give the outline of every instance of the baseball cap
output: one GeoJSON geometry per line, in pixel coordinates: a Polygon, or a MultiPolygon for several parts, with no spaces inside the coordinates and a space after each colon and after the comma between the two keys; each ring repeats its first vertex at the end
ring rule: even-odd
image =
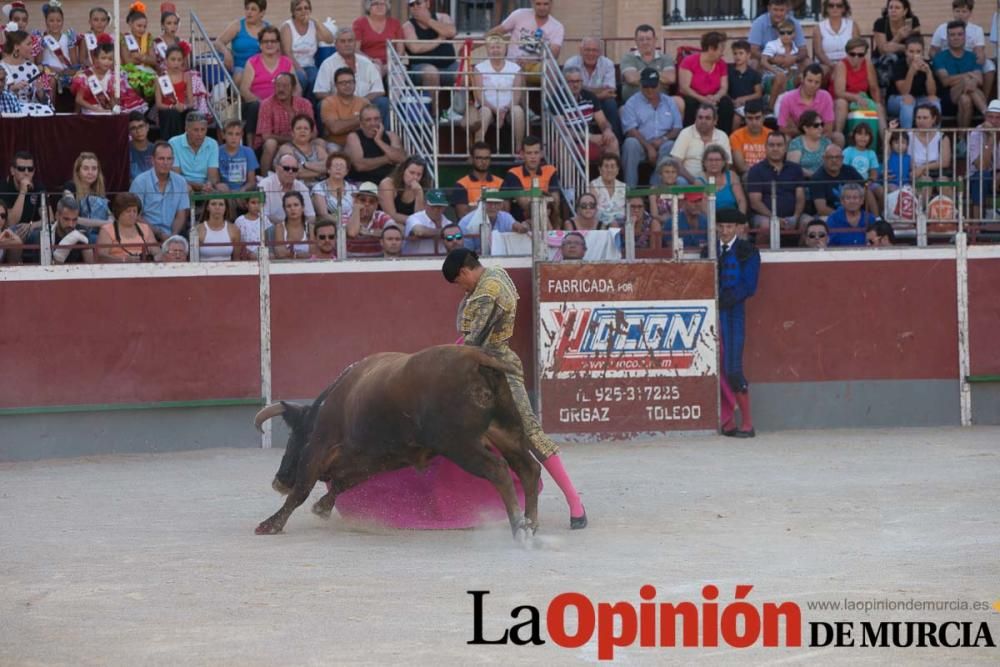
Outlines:
{"type": "Polygon", "coordinates": [[[660,84],[659,73],[653,68],[648,67],[643,69],[640,75],[641,87],[658,87],[660,84]]]}
{"type": "Polygon", "coordinates": [[[1000,112],[1000,99],[993,99],[989,104],[987,108],[987,112],[1000,112]]]}
{"type": "Polygon", "coordinates": [[[499,196],[499,191],[495,189],[489,189],[484,191],[484,198],[483,196],[485,202],[502,202],[503,198],[499,196]]]}
{"type": "Polygon", "coordinates": [[[448,206],[448,200],[446,195],[443,190],[436,189],[428,191],[425,200],[427,205],[436,206],[448,206]]]}
{"type": "Polygon", "coordinates": [[[378,196],[378,187],[372,182],[368,181],[362,183],[358,188],[354,194],[355,196],[362,195],[368,195],[376,197],[378,196]]]}
{"type": "Polygon", "coordinates": [[[685,200],[693,202],[700,201],[704,199],[703,193],[699,192],[689,192],[685,194],[685,200]]]}

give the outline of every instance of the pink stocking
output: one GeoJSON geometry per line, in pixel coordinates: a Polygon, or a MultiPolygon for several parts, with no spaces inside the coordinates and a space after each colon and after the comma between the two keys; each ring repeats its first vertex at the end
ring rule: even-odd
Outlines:
{"type": "Polygon", "coordinates": [[[563,492],[570,509],[570,513],[571,517],[579,517],[585,514],[584,507],[576,490],[568,474],[565,469],[561,460],[560,455],[556,454],[546,459],[542,462],[543,466],[563,492]]]}

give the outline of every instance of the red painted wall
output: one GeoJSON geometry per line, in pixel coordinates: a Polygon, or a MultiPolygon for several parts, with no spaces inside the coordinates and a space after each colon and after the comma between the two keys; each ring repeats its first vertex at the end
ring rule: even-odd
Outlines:
{"type": "Polygon", "coordinates": [[[970,371],[972,375],[1000,374],[1000,295],[1000,260],[992,259],[969,260],[969,303],[970,371]]]}

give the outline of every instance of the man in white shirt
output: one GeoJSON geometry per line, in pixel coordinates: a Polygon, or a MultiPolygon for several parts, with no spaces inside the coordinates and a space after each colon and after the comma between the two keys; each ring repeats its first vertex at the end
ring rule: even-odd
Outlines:
{"type": "Polygon", "coordinates": [[[355,73],[355,95],[366,98],[377,106],[382,116],[384,126],[389,126],[389,103],[385,93],[379,66],[366,56],[356,52],[357,46],[355,34],[350,27],[338,29],[335,43],[336,53],[325,60],[319,69],[313,91],[316,98],[320,100],[335,93],[335,73],[340,68],[347,67],[355,73]]]}
{"type": "Polygon", "coordinates": [[[498,26],[491,29],[486,35],[510,35],[511,41],[508,51],[508,58],[516,61],[525,72],[539,72],[541,68],[539,41],[547,43],[554,57],[558,59],[565,36],[565,29],[562,23],[550,15],[553,0],[533,0],[531,9],[525,8],[516,9],[498,26]]]}
{"type": "Polygon", "coordinates": [[[697,112],[694,125],[686,127],[682,130],[674,143],[670,155],[682,162],[678,173],[690,183],[696,183],[698,178],[703,174],[702,159],[705,149],[708,145],[717,144],[723,148],[727,157],[727,161],[731,167],[732,161],[731,150],[728,136],[722,131],[716,128],[716,120],[717,116],[715,108],[710,105],[701,105],[697,112]]]}
{"type": "Polygon", "coordinates": [[[404,233],[405,242],[403,251],[403,255],[435,255],[435,240],[439,239],[443,228],[455,224],[443,215],[448,203],[447,195],[441,190],[435,189],[426,193],[424,210],[416,212],[407,218],[404,233]]]}
{"type": "Polygon", "coordinates": [[[303,195],[306,222],[310,224],[315,220],[315,211],[308,187],[296,177],[300,169],[297,159],[292,154],[285,154],[279,158],[277,170],[266,177],[259,180],[258,187],[265,195],[264,208],[262,212],[273,225],[285,221],[285,214],[283,206],[283,198],[286,192],[297,191],[303,195]]]}

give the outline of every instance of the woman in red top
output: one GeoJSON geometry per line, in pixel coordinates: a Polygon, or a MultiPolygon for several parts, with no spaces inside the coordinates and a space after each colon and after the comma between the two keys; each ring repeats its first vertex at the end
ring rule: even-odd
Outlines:
{"type": "Polygon", "coordinates": [[[365,0],[364,5],[365,15],[355,19],[352,25],[361,52],[380,66],[382,77],[387,75],[387,40],[397,40],[395,47],[400,56],[405,55],[404,46],[400,40],[404,39],[401,23],[396,19],[388,15],[389,9],[387,0],[365,0]]]}
{"type": "Polygon", "coordinates": [[[712,31],[704,34],[701,39],[701,52],[689,55],[682,60],[678,67],[679,73],[679,90],[685,101],[684,118],[684,126],[693,125],[699,104],[709,104],[717,109],[717,127],[728,135],[731,131],[735,108],[732,101],[728,96],[728,69],[723,57],[726,39],[726,35],[720,32],[712,31]]]}
{"type": "Polygon", "coordinates": [[[881,93],[875,68],[867,57],[868,43],[864,38],[853,38],[847,42],[846,49],[847,57],[834,66],[830,89],[835,102],[835,132],[843,133],[849,111],[868,109],[878,111],[879,125],[883,137],[885,130],[885,111],[881,98],[881,93]]]}
{"type": "Polygon", "coordinates": [[[192,88],[191,73],[186,70],[187,59],[182,48],[178,46],[172,46],[167,49],[165,61],[166,65],[166,73],[158,79],[155,92],[155,103],[159,118],[159,124],[161,139],[166,141],[184,132],[184,112],[192,107],[192,88]],[[161,82],[164,76],[170,79],[171,89],[165,90],[161,82]]]}

